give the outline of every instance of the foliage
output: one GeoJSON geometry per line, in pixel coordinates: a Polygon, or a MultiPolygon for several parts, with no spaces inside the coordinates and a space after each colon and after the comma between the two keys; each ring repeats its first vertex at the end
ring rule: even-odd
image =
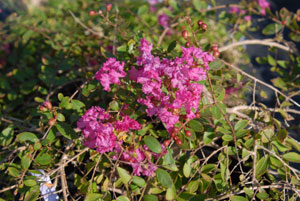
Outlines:
{"type": "Polygon", "coordinates": [[[48,0],[39,8],[17,9],[1,22],[0,59],[0,104],[1,128],[0,139],[1,199],[6,200],[22,199],[27,200],[36,200],[46,196],[41,192],[40,185],[54,189],[61,198],[72,200],[192,200],[296,200],[300,194],[299,171],[293,165],[299,162],[300,143],[292,136],[299,128],[299,103],[295,100],[299,97],[300,79],[300,59],[298,50],[294,46],[294,42],[299,42],[300,11],[293,13],[284,8],[273,14],[267,1],[243,1],[238,5],[217,5],[215,0],[167,1],[114,1],[110,4],[104,1],[82,0],[73,1],[63,0],[48,0]],[[264,65],[270,68],[272,79],[267,83],[251,75],[239,67],[251,62],[243,46],[249,44],[269,46],[268,55],[257,57],[255,65],[264,65]],[[181,85],[173,84],[178,72],[171,73],[171,69],[175,67],[187,75],[194,69],[197,77],[180,77],[177,83],[185,82],[181,85]],[[245,36],[256,30],[267,36],[269,40],[244,40],[245,36]],[[189,90],[194,96],[182,96],[180,107],[170,106],[180,97],[179,90],[183,93],[189,90]],[[262,19],[268,19],[268,25],[261,27],[256,23],[262,19]],[[201,55],[185,55],[185,51],[201,51],[201,55]],[[276,101],[269,104],[262,102],[269,96],[276,101]],[[50,177],[47,181],[41,181],[41,173],[50,177]],[[150,115],[151,106],[145,100],[151,102],[156,110],[150,115]],[[154,64],[158,64],[162,68],[156,72],[154,64]],[[198,100],[196,90],[201,88],[198,100]],[[196,106],[188,107],[193,102],[196,106]],[[170,67],[170,75],[166,72],[170,67]]]}

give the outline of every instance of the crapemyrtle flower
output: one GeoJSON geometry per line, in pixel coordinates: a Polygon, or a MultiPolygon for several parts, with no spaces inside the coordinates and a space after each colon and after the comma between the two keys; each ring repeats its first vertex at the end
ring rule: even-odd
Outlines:
{"type": "Polygon", "coordinates": [[[261,13],[262,15],[266,15],[266,8],[270,9],[270,3],[266,0],[258,0],[258,3],[261,9],[261,13]]]}
{"type": "Polygon", "coordinates": [[[104,90],[109,91],[110,91],[110,85],[112,84],[116,84],[120,85],[120,80],[118,79],[126,76],[126,74],[124,71],[124,62],[121,63],[114,58],[109,58],[103,65],[97,73],[96,72],[95,78],[101,82],[101,84],[104,88],[104,90]]]}

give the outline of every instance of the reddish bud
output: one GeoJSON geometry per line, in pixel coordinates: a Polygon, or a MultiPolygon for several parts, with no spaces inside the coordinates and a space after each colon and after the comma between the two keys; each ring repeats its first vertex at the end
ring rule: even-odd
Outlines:
{"type": "Polygon", "coordinates": [[[106,11],[109,12],[110,12],[111,8],[112,8],[112,4],[107,4],[106,7],[106,11]]]}
{"type": "Polygon", "coordinates": [[[218,45],[217,44],[213,44],[211,48],[212,51],[218,51],[218,45]]]}
{"type": "Polygon", "coordinates": [[[205,30],[208,28],[208,25],[204,23],[202,25],[201,23],[201,27],[204,31],[205,30]]]}
{"type": "Polygon", "coordinates": [[[175,141],[176,139],[176,141],[180,138],[176,135],[174,138],[175,141]]]}
{"type": "Polygon", "coordinates": [[[89,13],[90,16],[92,16],[96,15],[96,12],[94,10],[90,10],[89,13]]]}
{"type": "Polygon", "coordinates": [[[180,129],[178,127],[174,127],[173,130],[173,132],[177,134],[178,132],[179,134],[180,129]]]}
{"type": "Polygon", "coordinates": [[[192,132],[188,130],[186,130],[185,133],[186,136],[189,137],[192,135],[192,132]]]}
{"type": "Polygon", "coordinates": [[[191,43],[190,45],[190,42],[186,42],[185,45],[186,47],[190,47],[191,43]]]}
{"type": "Polygon", "coordinates": [[[167,147],[169,146],[170,142],[170,140],[165,140],[163,143],[164,146],[167,147]]]}
{"type": "Polygon", "coordinates": [[[182,141],[183,140],[179,139],[177,140],[176,141],[177,146],[178,145],[182,145],[182,141]]]}
{"type": "Polygon", "coordinates": [[[282,25],[286,25],[286,21],[284,19],[282,22],[282,25]]]}
{"type": "Polygon", "coordinates": [[[220,56],[220,52],[219,51],[215,51],[214,53],[213,51],[213,56],[218,57],[220,56]]]}
{"type": "Polygon", "coordinates": [[[182,33],[182,37],[186,39],[187,37],[188,39],[188,33],[185,29],[182,33]]]}
{"type": "Polygon", "coordinates": [[[46,100],[43,105],[48,109],[51,110],[52,108],[52,103],[48,100],[46,100]]]}
{"type": "Polygon", "coordinates": [[[189,16],[186,20],[189,25],[191,22],[191,18],[189,16]]]}
{"type": "Polygon", "coordinates": [[[55,125],[56,121],[56,119],[52,118],[48,121],[48,125],[51,126],[55,125]]]}
{"type": "Polygon", "coordinates": [[[201,116],[201,114],[199,112],[195,114],[197,116],[195,117],[199,119],[201,116]]]}
{"type": "Polygon", "coordinates": [[[45,112],[47,111],[47,108],[42,105],[40,107],[40,111],[45,112]]]}
{"type": "Polygon", "coordinates": [[[197,25],[198,23],[198,25],[200,28],[203,23],[203,21],[202,20],[198,20],[197,25]]]}

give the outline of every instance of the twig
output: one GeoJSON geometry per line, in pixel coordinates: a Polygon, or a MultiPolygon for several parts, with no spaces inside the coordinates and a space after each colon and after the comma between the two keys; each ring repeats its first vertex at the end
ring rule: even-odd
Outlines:
{"type": "Polygon", "coordinates": [[[223,52],[229,49],[233,48],[237,46],[246,45],[261,45],[273,47],[276,47],[285,51],[294,53],[295,51],[291,48],[276,42],[273,41],[275,40],[270,39],[260,40],[255,39],[251,40],[245,40],[232,43],[228,45],[224,46],[219,49],[219,52],[223,52]]]}
{"type": "Polygon", "coordinates": [[[226,112],[236,114],[240,114],[239,110],[247,110],[260,111],[267,110],[267,111],[279,113],[280,111],[281,110],[282,110],[288,113],[300,114],[300,111],[294,109],[290,109],[286,108],[288,109],[272,108],[268,108],[266,109],[255,106],[240,105],[230,108],[226,108],[226,112]]]}
{"type": "Polygon", "coordinates": [[[275,92],[276,92],[281,95],[289,101],[298,107],[300,107],[300,104],[296,102],[296,101],[291,98],[290,98],[282,92],[280,91],[276,88],[271,85],[264,82],[247,73],[235,66],[229,63],[224,60],[220,59],[220,61],[221,61],[229,67],[237,71],[251,79],[254,80],[259,83],[271,89],[275,92]]]}

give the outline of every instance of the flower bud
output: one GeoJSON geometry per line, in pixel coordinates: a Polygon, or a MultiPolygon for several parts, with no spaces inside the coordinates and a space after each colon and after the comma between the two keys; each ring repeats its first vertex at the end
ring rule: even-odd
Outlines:
{"type": "Polygon", "coordinates": [[[42,105],[40,105],[40,111],[45,112],[47,111],[47,108],[42,105]]]}
{"type": "Polygon", "coordinates": [[[188,39],[188,33],[185,29],[182,33],[182,37],[186,39],[187,37],[188,39]]]}
{"type": "Polygon", "coordinates": [[[106,7],[106,11],[109,12],[110,12],[111,8],[112,8],[112,4],[107,4],[106,7]]]}
{"type": "Polygon", "coordinates": [[[198,25],[200,28],[203,23],[203,21],[202,20],[198,20],[197,25],[198,23],[198,25]]]}
{"type": "Polygon", "coordinates": [[[96,15],[96,12],[94,10],[90,10],[89,13],[90,16],[92,16],[96,15]]]}
{"type": "Polygon", "coordinates": [[[188,130],[186,130],[185,133],[186,136],[189,137],[192,135],[192,132],[188,130]]]}
{"type": "Polygon", "coordinates": [[[204,23],[202,25],[201,23],[201,28],[205,31],[208,27],[208,25],[204,23]]]}
{"type": "Polygon", "coordinates": [[[48,121],[48,125],[51,126],[55,125],[56,121],[56,119],[52,118],[48,121]]]}
{"type": "Polygon", "coordinates": [[[176,140],[176,144],[180,146],[181,144],[182,146],[182,141],[183,140],[180,139],[176,140]]]}
{"type": "Polygon", "coordinates": [[[49,110],[53,109],[52,108],[52,103],[48,100],[46,100],[43,105],[49,110]]]}
{"type": "Polygon", "coordinates": [[[191,43],[190,45],[190,42],[186,42],[185,45],[186,47],[190,47],[191,43]]]}
{"type": "Polygon", "coordinates": [[[213,56],[218,57],[220,56],[220,52],[219,51],[215,51],[214,53],[213,51],[213,56]]]}
{"type": "Polygon", "coordinates": [[[167,147],[169,146],[170,142],[170,140],[165,140],[163,143],[164,146],[167,147]]]}

